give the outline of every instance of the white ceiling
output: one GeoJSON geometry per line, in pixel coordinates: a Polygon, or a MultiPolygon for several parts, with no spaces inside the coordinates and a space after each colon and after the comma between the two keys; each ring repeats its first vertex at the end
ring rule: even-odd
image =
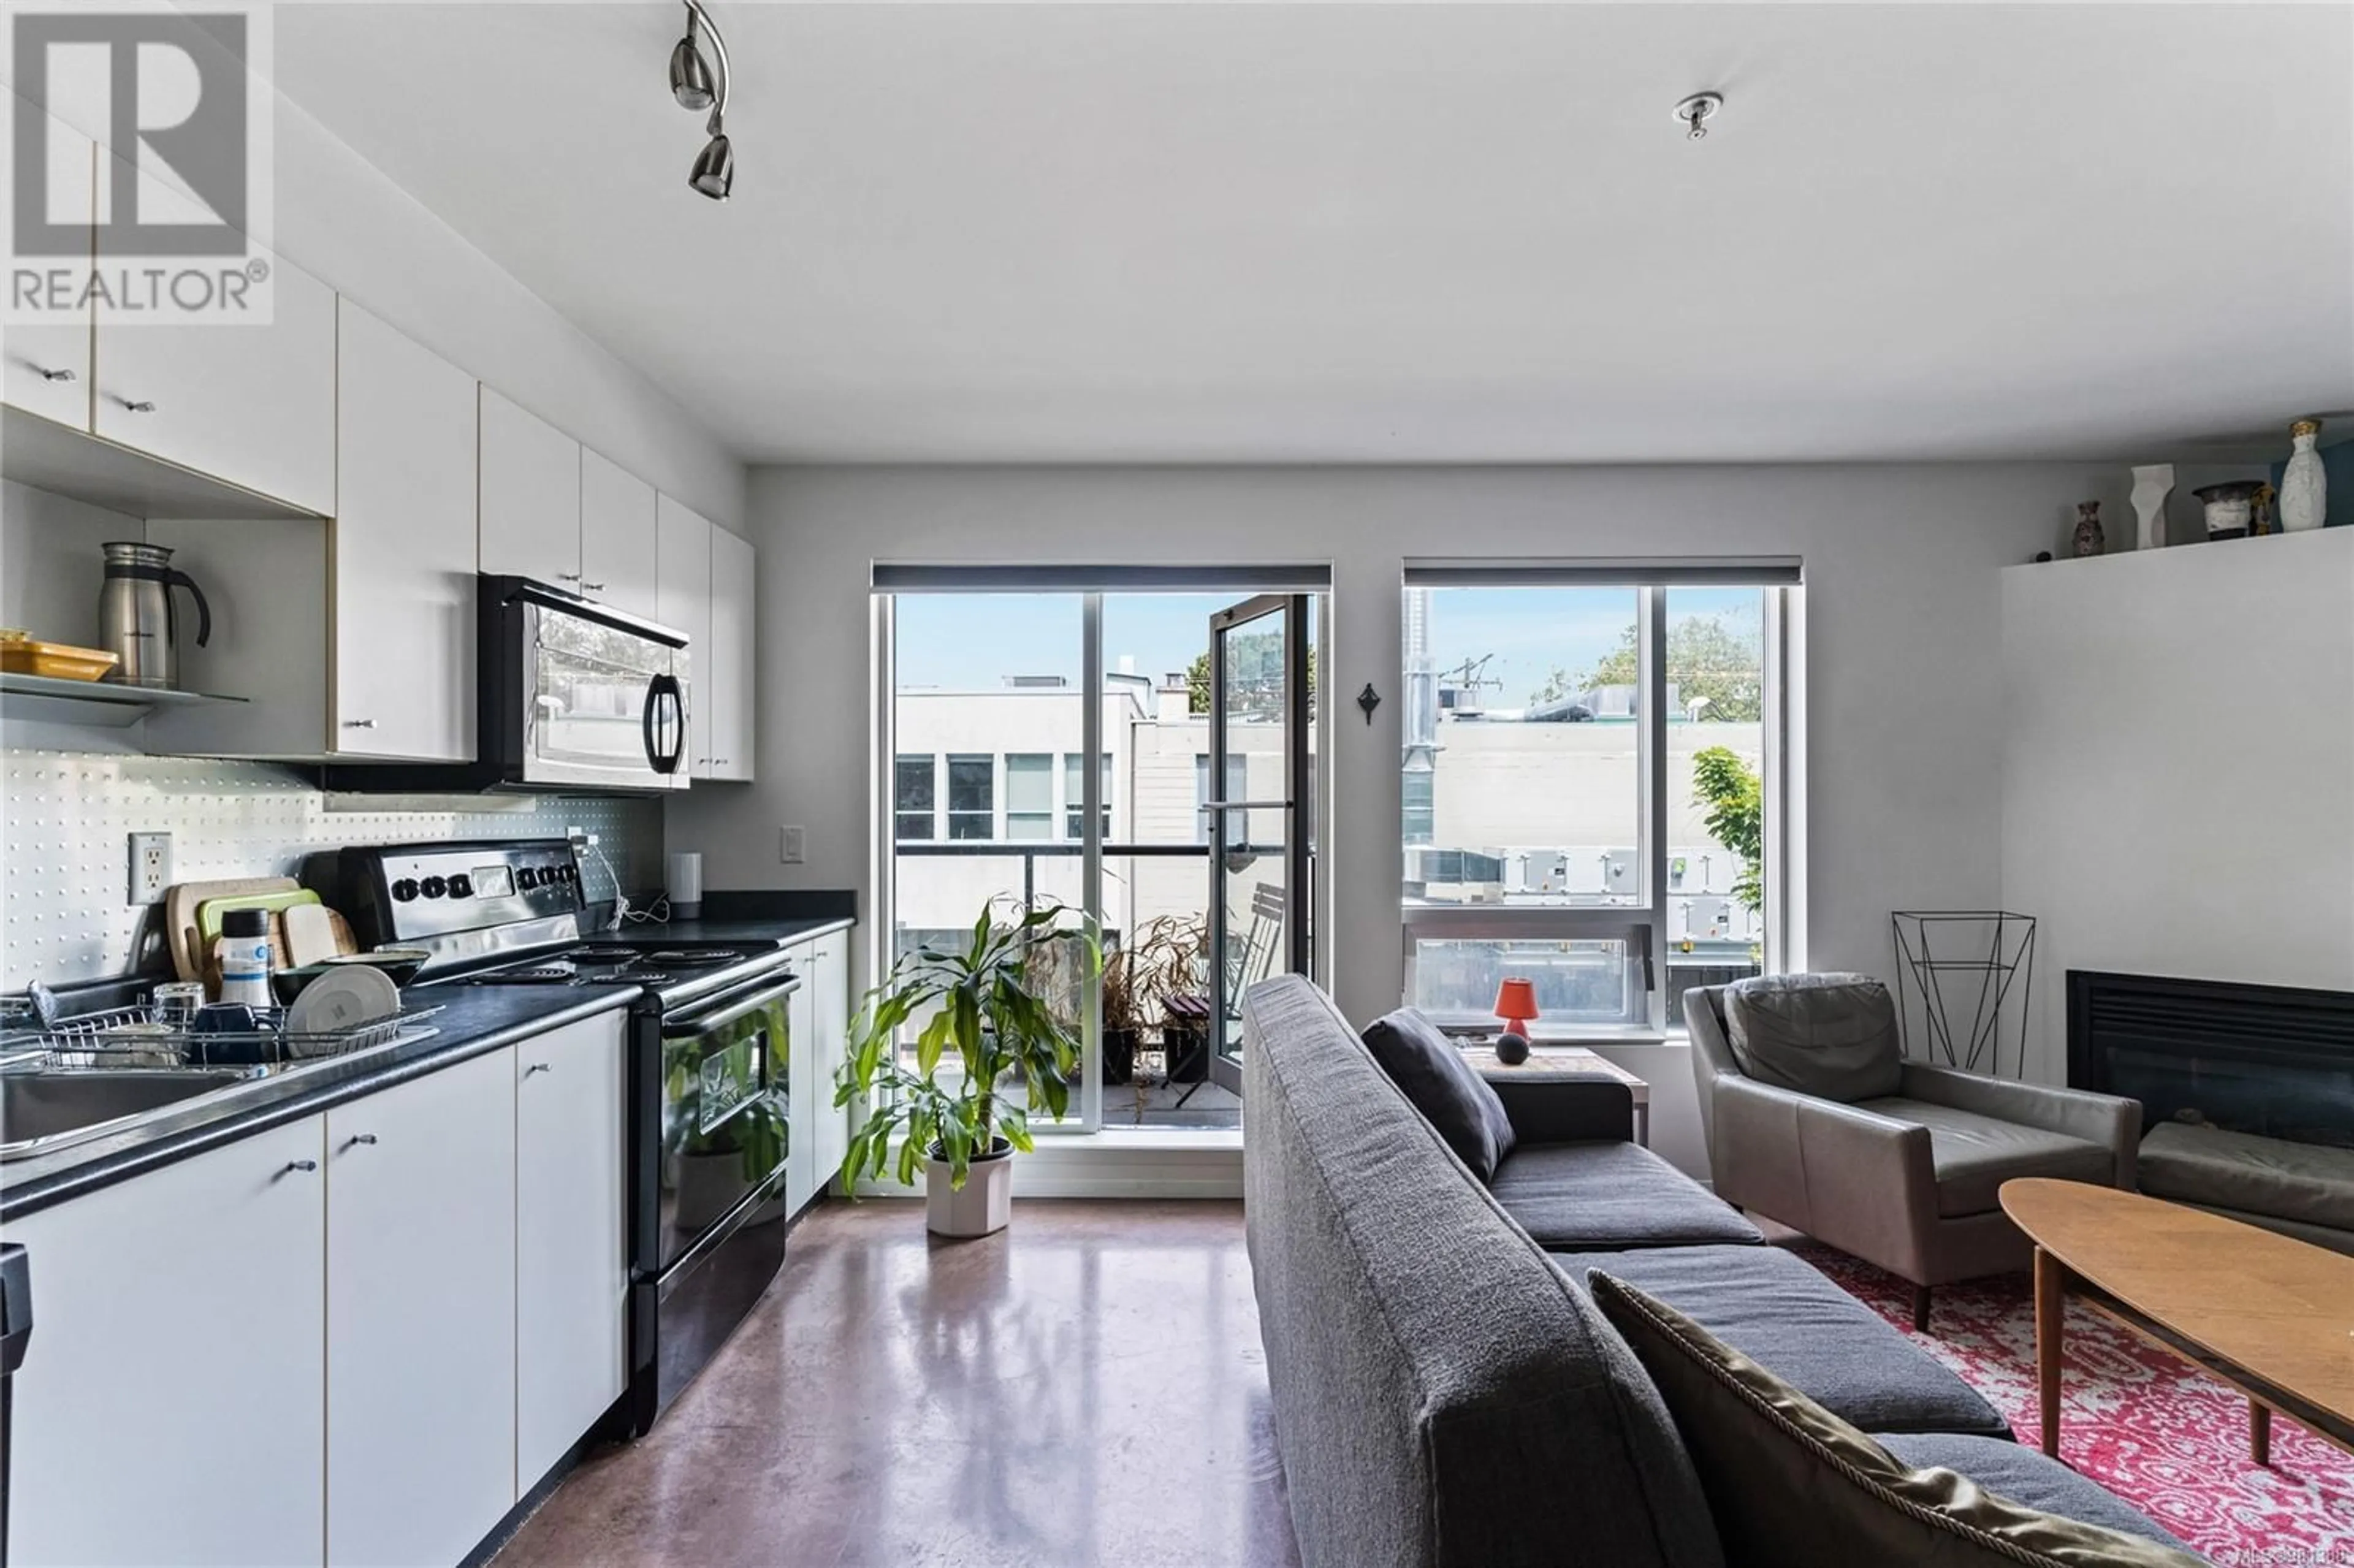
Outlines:
{"type": "Polygon", "coordinates": [[[628,4],[282,4],[274,44],[280,85],[375,164],[756,461],[1304,461],[1853,460],[2043,455],[2122,458],[2354,404],[2354,7],[2286,5],[811,5],[714,0],[737,68],[736,199],[712,205],[683,184],[702,132],[663,81],[680,5],[628,4]],[[1670,108],[1702,87],[1729,100],[1705,142],[1687,143],[1670,108]]]}

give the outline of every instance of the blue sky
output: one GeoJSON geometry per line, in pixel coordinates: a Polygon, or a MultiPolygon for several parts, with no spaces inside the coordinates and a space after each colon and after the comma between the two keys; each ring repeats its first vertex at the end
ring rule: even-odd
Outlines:
{"type": "MultiPolygon", "coordinates": [[[[1472,659],[1491,656],[1482,674],[1503,684],[1483,689],[1490,705],[1522,706],[1554,667],[1585,670],[1607,653],[1634,618],[1635,593],[1622,588],[1444,589],[1434,594],[1431,632],[1433,661],[1442,672],[1472,659]]],[[[898,683],[904,687],[994,689],[1012,674],[1059,674],[1076,683],[1081,674],[1082,616],[1077,594],[962,595],[903,595],[896,606],[898,683]]],[[[1133,659],[1136,673],[1153,677],[1186,668],[1207,646],[1208,618],[1237,597],[1222,594],[1121,595],[1105,599],[1105,654],[1108,669],[1119,670],[1123,654],[1133,659]]],[[[1755,635],[1758,597],[1755,589],[1674,589],[1670,616],[1716,615],[1734,630],[1755,635]]]]}

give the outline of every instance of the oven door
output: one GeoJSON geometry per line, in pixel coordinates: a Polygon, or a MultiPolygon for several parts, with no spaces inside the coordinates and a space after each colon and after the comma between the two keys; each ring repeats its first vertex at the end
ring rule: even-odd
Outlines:
{"type": "Polygon", "coordinates": [[[789,976],[703,1009],[663,1020],[662,1027],[658,1215],[652,1261],[656,1269],[667,1269],[723,1223],[744,1199],[769,1183],[785,1164],[789,1135],[789,998],[801,982],[789,976]]]}
{"type": "Polygon", "coordinates": [[[522,781],[638,789],[688,788],[684,674],[688,651],[679,634],[542,586],[533,584],[522,598],[524,650],[522,781]]]}

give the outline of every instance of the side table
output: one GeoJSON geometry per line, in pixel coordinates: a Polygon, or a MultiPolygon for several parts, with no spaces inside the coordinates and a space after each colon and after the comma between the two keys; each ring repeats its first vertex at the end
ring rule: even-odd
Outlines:
{"type": "Polygon", "coordinates": [[[1650,1095],[1648,1082],[1587,1048],[1560,1045],[1533,1045],[1525,1062],[1508,1065],[1495,1055],[1492,1042],[1458,1044],[1469,1064],[1484,1076],[1532,1077],[1569,1076],[1608,1077],[1628,1087],[1632,1100],[1638,1144],[1648,1148],[1650,1127],[1650,1095]]]}

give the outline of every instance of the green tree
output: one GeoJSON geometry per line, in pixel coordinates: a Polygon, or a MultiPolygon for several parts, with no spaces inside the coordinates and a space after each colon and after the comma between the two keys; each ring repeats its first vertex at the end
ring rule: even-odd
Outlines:
{"type": "MultiPolygon", "coordinates": [[[[1207,714],[1211,705],[1211,653],[1205,650],[1192,662],[1187,673],[1190,714],[1207,714]]],[[[1264,653],[1280,664],[1280,634],[1270,632],[1246,635],[1236,639],[1237,644],[1248,644],[1262,640],[1267,644],[1264,653]]],[[[1308,667],[1310,695],[1312,700],[1316,683],[1316,651],[1311,647],[1308,652],[1308,667]]]]}
{"type": "MultiPolygon", "coordinates": [[[[1667,677],[1689,712],[1698,699],[1707,699],[1694,715],[1702,722],[1757,722],[1762,716],[1761,648],[1756,641],[1727,627],[1715,617],[1688,616],[1671,619],[1667,651],[1667,677]]],[[[1529,699],[1532,707],[1598,686],[1636,684],[1638,677],[1638,630],[1632,623],[1625,629],[1617,644],[1588,671],[1575,674],[1557,665],[1529,699]]]]}
{"type": "Polygon", "coordinates": [[[1734,885],[1734,895],[1752,912],[1762,910],[1762,861],[1764,814],[1761,778],[1728,747],[1712,747],[1698,751],[1693,757],[1694,804],[1706,808],[1705,826],[1717,842],[1743,859],[1743,870],[1734,885]]]}

